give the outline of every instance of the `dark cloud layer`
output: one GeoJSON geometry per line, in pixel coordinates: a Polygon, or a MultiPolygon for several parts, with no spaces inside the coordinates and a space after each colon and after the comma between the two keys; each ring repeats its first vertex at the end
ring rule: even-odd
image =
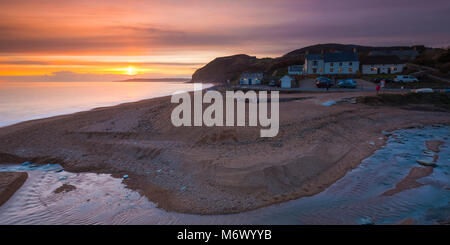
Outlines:
{"type": "Polygon", "coordinates": [[[431,46],[445,46],[450,44],[450,1],[446,0],[423,1],[419,0],[399,0],[395,1],[379,0],[364,1],[354,0],[286,1],[242,1],[242,4],[226,4],[230,1],[169,1],[162,3],[158,1],[134,2],[116,2],[113,9],[106,2],[97,4],[68,2],[74,13],[56,15],[53,11],[64,6],[60,2],[45,1],[42,6],[48,7],[34,11],[40,13],[28,18],[18,10],[31,3],[19,1],[5,1],[4,12],[0,18],[0,53],[6,54],[23,53],[106,53],[149,54],[169,50],[198,49],[221,49],[225,47],[230,50],[238,46],[240,51],[246,47],[250,50],[261,53],[271,53],[271,50],[289,49],[316,43],[339,42],[374,45],[423,44],[431,46]],[[90,10],[100,9],[98,16],[92,17],[92,25],[88,20],[80,18],[79,24],[72,19],[90,10]],[[146,7],[160,6],[146,16],[137,8],[126,11],[120,9],[134,5],[146,7]],[[156,14],[169,13],[185,6],[185,11],[173,17],[165,15],[159,18],[151,18],[156,14]],[[164,17],[164,23],[156,23],[164,17]],[[229,17],[230,21],[220,21],[229,17]],[[118,16],[109,15],[111,11],[118,16]],[[193,15],[199,19],[192,20],[193,15]],[[186,22],[182,21],[185,14],[186,22]],[[94,31],[82,31],[86,29],[94,31]]]}
{"type": "Polygon", "coordinates": [[[319,43],[340,43],[379,46],[423,44],[434,47],[450,46],[450,0],[442,0],[261,0],[95,0],[43,0],[39,1],[19,0],[0,0],[0,80],[12,81],[109,81],[127,77],[126,68],[132,66],[144,77],[189,76],[194,68],[200,67],[214,57],[242,53],[253,55],[274,57],[302,47],[319,43]]]}

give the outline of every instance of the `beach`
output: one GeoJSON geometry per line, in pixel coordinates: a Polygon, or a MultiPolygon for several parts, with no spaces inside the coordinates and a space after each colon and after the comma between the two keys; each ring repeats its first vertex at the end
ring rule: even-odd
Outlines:
{"type": "Polygon", "coordinates": [[[38,164],[58,163],[68,172],[107,173],[119,178],[128,175],[123,181],[127,187],[139,191],[160,208],[170,211],[197,214],[219,214],[238,213],[319,193],[338,180],[385,144],[387,136],[382,132],[434,124],[446,124],[450,122],[449,112],[438,110],[423,110],[405,107],[377,106],[348,102],[350,97],[374,95],[374,92],[341,92],[337,93],[299,93],[281,94],[280,111],[280,130],[277,136],[272,138],[259,138],[260,127],[174,127],[171,122],[171,113],[176,104],[170,103],[170,97],[156,98],[43,119],[34,120],[0,128],[0,163],[7,164],[29,161],[38,164]],[[328,101],[339,102],[334,104],[328,101]]]}

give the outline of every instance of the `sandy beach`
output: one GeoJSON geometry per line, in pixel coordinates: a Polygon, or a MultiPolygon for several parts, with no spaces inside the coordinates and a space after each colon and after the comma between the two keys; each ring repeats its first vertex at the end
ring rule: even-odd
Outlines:
{"type": "Polygon", "coordinates": [[[336,101],[357,96],[374,95],[374,92],[341,92],[337,93],[298,93],[282,94],[281,98],[298,98],[280,103],[280,132],[275,138],[259,138],[259,127],[174,127],[170,119],[171,111],[177,104],[170,104],[170,97],[163,97],[56,117],[25,122],[0,128],[0,163],[19,163],[30,161],[37,164],[58,163],[70,172],[86,172],[109,173],[116,177],[129,176],[124,182],[129,188],[138,190],[161,208],[171,211],[201,214],[221,214],[242,212],[318,193],[342,177],[384,144],[386,137],[382,132],[431,124],[450,124],[450,112],[435,110],[420,110],[404,107],[372,106],[363,104],[341,103],[330,106],[321,105],[328,100],[336,101]]]}

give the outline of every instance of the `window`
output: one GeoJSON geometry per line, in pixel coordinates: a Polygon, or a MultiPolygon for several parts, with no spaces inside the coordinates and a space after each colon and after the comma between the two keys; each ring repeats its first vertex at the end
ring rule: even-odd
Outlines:
{"type": "Polygon", "coordinates": [[[342,73],[342,68],[339,68],[339,73],[342,73]]]}
{"type": "Polygon", "coordinates": [[[352,66],[352,62],[349,62],[349,65],[352,66]]]}
{"type": "Polygon", "coordinates": [[[321,69],[319,69],[319,72],[322,73],[324,71],[321,69]]]}
{"type": "Polygon", "coordinates": [[[314,68],[312,69],[313,73],[317,73],[317,68],[314,68]]]}
{"type": "Polygon", "coordinates": [[[333,61],[332,63],[331,61],[330,66],[333,67],[334,65],[333,61]]]}
{"type": "Polygon", "coordinates": [[[393,71],[397,71],[397,67],[393,67],[392,69],[393,71]]]}
{"type": "Polygon", "coordinates": [[[333,73],[334,71],[334,69],[332,68],[330,68],[330,73],[333,73]]]}
{"type": "Polygon", "coordinates": [[[352,72],[352,68],[348,68],[348,71],[351,72],[352,72]]]}
{"type": "Polygon", "coordinates": [[[339,66],[342,66],[343,63],[341,62],[340,61],[339,66]]]}
{"type": "Polygon", "coordinates": [[[317,61],[313,61],[313,66],[317,66],[318,61],[317,63],[317,61]]]}

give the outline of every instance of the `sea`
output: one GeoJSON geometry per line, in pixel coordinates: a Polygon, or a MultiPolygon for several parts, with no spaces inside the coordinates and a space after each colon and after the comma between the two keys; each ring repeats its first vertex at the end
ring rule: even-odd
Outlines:
{"type": "MultiPolygon", "coordinates": [[[[194,83],[167,80],[163,82],[0,82],[0,127],[6,126],[25,121],[72,113],[89,110],[100,107],[111,106],[123,103],[137,101],[145,99],[167,96],[177,92],[194,90],[194,83]]],[[[203,88],[211,87],[213,84],[203,84],[203,88]]]]}

